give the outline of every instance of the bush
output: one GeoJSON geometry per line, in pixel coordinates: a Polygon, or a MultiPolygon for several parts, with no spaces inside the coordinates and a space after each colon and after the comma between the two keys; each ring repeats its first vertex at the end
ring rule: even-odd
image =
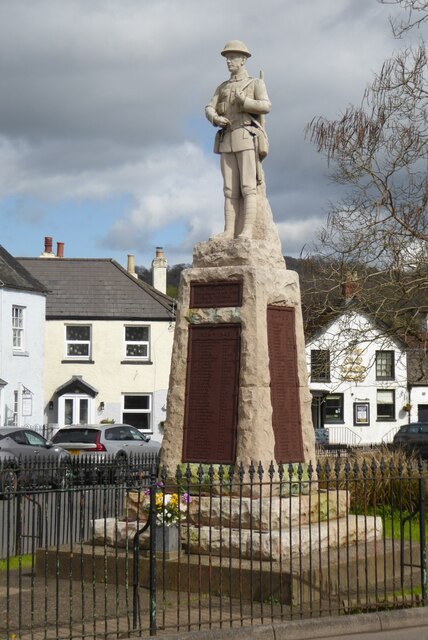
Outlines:
{"type": "Polygon", "coordinates": [[[420,481],[424,481],[425,498],[428,499],[427,484],[427,471],[425,463],[421,463],[416,456],[398,448],[392,449],[384,445],[374,449],[358,451],[354,450],[346,458],[334,457],[323,458],[318,464],[316,470],[320,488],[333,490],[337,488],[349,491],[351,509],[357,513],[365,513],[375,510],[382,512],[388,509],[410,512],[415,511],[419,503],[420,481]]]}

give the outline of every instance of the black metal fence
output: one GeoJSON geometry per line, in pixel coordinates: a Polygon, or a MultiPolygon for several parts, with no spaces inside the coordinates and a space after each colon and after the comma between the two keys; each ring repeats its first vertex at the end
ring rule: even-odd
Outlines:
{"type": "MultiPolygon", "coordinates": [[[[237,627],[290,619],[426,605],[427,599],[425,508],[427,469],[424,462],[383,451],[364,452],[364,457],[323,459],[316,465],[282,465],[239,467],[182,465],[171,479],[165,470],[158,471],[156,458],[135,459],[119,467],[113,461],[103,465],[74,461],[66,475],[55,476],[53,466],[39,467],[34,475],[28,462],[24,472],[17,468],[18,484],[3,482],[0,506],[0,611],[0,637],[35,638],[120,638],[167,634],[175,631],[237,627]]],[[[0,466],[0,478],[9,469],[0,466]]]]}

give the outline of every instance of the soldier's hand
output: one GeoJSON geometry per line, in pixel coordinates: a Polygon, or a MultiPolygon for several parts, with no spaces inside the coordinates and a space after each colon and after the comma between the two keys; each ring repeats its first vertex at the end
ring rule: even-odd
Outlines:
{"type": "Polygon", "coordinates": [[[231,123],[230,122],[226,117],[217,115],[218,116],[215,116],[213,120],[213,123],[215,126],[224,127],[231,123]]]}
{"type": "Polygon", "coordinates": [[[245,100],[246,96],[242,91],[237,90],[235,96],[235,98],[238,103],[243,104],[245,100]]]}

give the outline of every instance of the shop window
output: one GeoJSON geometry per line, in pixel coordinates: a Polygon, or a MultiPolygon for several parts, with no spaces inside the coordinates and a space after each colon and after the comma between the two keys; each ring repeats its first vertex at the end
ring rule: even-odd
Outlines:
{"type": "Polygon", "coordinates": [[[389,421],[395,419],[395,394],[394,390],[377,390],[377,421],[389,421]]]}
{"type": "Polygon", "coordinates": [[[344,403],[343,394],[333,394],[326,396],[324,402],[324,423],[343,423],[344,419],[344,403]]]}

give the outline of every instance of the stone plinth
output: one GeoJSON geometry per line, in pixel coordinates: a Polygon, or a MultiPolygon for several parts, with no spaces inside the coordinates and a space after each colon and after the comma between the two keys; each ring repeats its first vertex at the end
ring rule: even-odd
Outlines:
{"type": "MultiPolygon", "coordinates": [[[[241,241],[226,241],[231,245],[227,255],[229,260],[238,255],[247,256],[247,264],[235,264],[228,266],[202,266],[182,271],[170,380],[164,436],[161,453],[161,464],[166,466],[169,478],[174,478],[177,466],[183,462],[219,463],[225,461],[216,459],[186,459],[183,455],[183,445],[186,403],[186,388],[189,360],[189,329],[194,326],[239,325],[241,332],[239,381],[237,407],[237,428],[234,460],[225,463],[243,464],[245,469],[253,462],[261,462],[266,471],[271,461],[284,462],[307,462],[315,460],[314,435],[311,416],[311,396],[308,388],[306,361],[298,277],[296,273],[288,270],[275,259],[272,264],[262,266],[267,248],[254,240],[244,239],[241,241]],[[296,392],[289,404],[299,413],[301,424],[301,434],[303,449],[300,459],[278,460],[275,455],[275,437],[272,419],[271,376],[268,344],[267,307],[292,309],[295,323],[295,347],[298,381],[296,392]],[[220,282],[242,282],[242,305],[233,307],[191,308],[190,303],[192,283],[215,283],[220,282]]],[[[200,250],[197,263],[203,265],[208,261],[209,252],[200,250]]],[[[196,435],[200,429],[196,419],[194,426],[196,435]]],[[[219,241],[212,242],[219,252],[219,241]]]]}

